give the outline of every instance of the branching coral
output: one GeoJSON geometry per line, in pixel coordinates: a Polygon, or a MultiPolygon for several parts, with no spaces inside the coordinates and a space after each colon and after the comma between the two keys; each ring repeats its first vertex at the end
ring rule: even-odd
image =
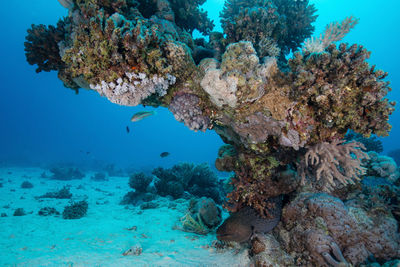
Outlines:
{"type": "Polygon", "coordinates": [[[212,21],[207,17],[207,12],[198,7],[206,2],[206,0],[170,0],[171,6],[173,11],[175,15],[175,21],[177,25],[183,29],[189,31],[191,34],[194,29],[200,30],[199,31],[204,34],[209,34],[212,29],[213,29],[214,25],[212,21]]]}
{"type": "Polygon", "coordinates": [[[388,117],[393,111],[394,103],[388,101],[385,97],[390,88],[384,79],[388,74],[369,66],[366,61],[369,57],[370,53],[361,46],[354,45],[350,47],[342,43],[337,50],[336,45],[330,45],[322,54],[308,53],[295,53],[294,58],[289,60],[290,71],[286,78],[292,82],[291,99],[298,103],[291,117],[291,122],[297,130],[310,137],[311,141],[317,142],[329,140],[333,137],[342,138],[349,128],[368,137],[372,132],[379,136],[386,136],[391,127],[388,123],[388,117]],[[303,121],[308,117],[312,117],[312,121],[303,121]]]}
{"type": "Polygon", "coordinates": [[[347,33],[358,24],[359,20],[352,17],[348,17],[341,22],[334,22],[326,26],[325,32],[318,38],[311,37],[304,42],[303,50],[312,53],[320,53],[324,51],[329,45],[335,42],[339,41],[344,38],[347,33]]]}
{"type": "Polygon", "coordinates": [[[222,26],[229,42],[237,42],[242,40],[251,41],[255,47],[260,57],[284,55],[299,48],[301,43],[312,34],[314,27],[310,24],[315,21],[316,17],[313,13],[316,11],[313,5],[309,5],[308,0],[297,1],[287,0],[254,0],[250,1],[236,0],[230,0],[225,2],[224,8],[221,15],[222,19],[222,26]]]}
{"type": "Polygon", "coordinates": [[[158,178],[155,181],[155,186],[159,195],[164,196],[170,195],[175,198],[182,198],[185,190],[186,191],[195,196],[203,196],[212,198],[215,202],[220,203],[221,199],[217,184],[217,176],[212,171],[207,164],[201,164],[197,165],[186,163],[176,164],[171,169],[158,168],[154,169],[152,173],[158,178]]]}
{"type": "Polygon", "coordinates": [[[57,25],[57,27],[51,26],[47,27],[41,24],[39,25],[31,25],[32,28],[28,30],[28,34],[26,37],[26,42],[24,43],[26,56],[27,60],[29,64],[38,66],[36,70],[37,74],[42,71],[61,70],[65,66],[59,54],[58,42],[64,40],[66,32],[65,26],[68,22],[68,18],[67,20],[60,20],[57,25]]]}
{"type": "Polygon", "coordinates": [[[361,166],[361,161],[370,157],[359,149],[366,149],[361,143],[354,142],[348,143],[344,143],[344,141],[335,140],[330,143],[326,142],[319,143],[309,148],[299,166],[299,172],[302,178],[302,183],[305,183],[307,176],[315,177],[317,183],[321,179],[321,187],[326,190],[331,191],[336,185],[335,179],[341,184],[345,185],[353,182],[353,180],[359,180],[361,175],[366,174],[366,169],[361,166]],[[313,168],[311,172],[307,171],[309,167],[313,168]]]}

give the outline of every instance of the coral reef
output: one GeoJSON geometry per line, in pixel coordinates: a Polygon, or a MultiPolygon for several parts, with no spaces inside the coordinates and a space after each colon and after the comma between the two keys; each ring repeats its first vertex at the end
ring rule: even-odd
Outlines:
{"type": "Polygon", "coordinates": [[[203,235],[207,234],[220,224],[222,220],[220,207],[219,209],[215,202],[209,198],[203,197],[198,199],[191,199],[188,209],[187,213],[180,220],[182,225],[180,229],[187,232],[191,232],[203,235]]]}
{"type": "Polygon", "coordinates": [[[314,186],[323,190],[332,191],[336,186],[337,182],[338,182],[344,185],[354,183],[353,180],[359,180],[361,175],[366,174],[366,169],[361,166],[361,161],[364,159],[369,159],[369,155],[359,150],[366,148],[360,143],[354,142],[348,143],[344,143],[344,141],[334,140],[332,143],[324,142],[309,148],[303,159],[300,163],[298,170],[302,178],[302,183],[306,182],[306,176],[311,177],[315,177],[316,183],[320,182],[319,184],[314,186]],[[310,165],[315,173],[309,173],[307,170],[310,165]]]}
{"type": "Polygon", "coordinates": [[[395,161],[391,157],[380,155],[377,153],[373,151],[372,151],[368,153],[369,157],[369,161],[367,163],[368,169],[367,167],[368,172],[366,174],[369,176],[381,177],[393,183],[394,183],[399,179],[400,175],[400,171],[395,161]]]}
{"type": "Polygon", "coordinates": [[[339,199],[323,193],[302,193],[284,209],[282,218],[285,231],[290,238],[284,241],[287,250],[305,255],[304,250],[309,252],[313,263],[319,266],[329,266],[333,258],[340,262],[341,258],[354,265],[362,263],[372,254],[376,258],[389,260],[399,256],[400,237],[397,231],[398,226],[395,219],[390,215],[377,215],[369,212],[358,207],[348,206],[339,199]]]}
{"type": "Polygon", "coordinates": [[[28,31],[28,35],[26,36],[25,49],[26,57],[29,64],[38,66],[36,70],[37,73],[44,71],[59,70],[63,69],[65,65],[61,59],[58,43],[64,40],[66,32],[65,26],[69,23],[68,19],[66,20],[60,20],[57,25],[57,27],[52,26],[38,25],[32,25],[28,31]]]}
{"type": "Polygon", "coordinates": [[[30,189],[34,187],[34,186],[31,182],[27,181],[23,181],[25,182],[22,182],[20,187],[24,189],[30,189]]]}
{"type": "Polygon", "coordinates": [[[316,10],[314,5],[309,5],[308,1],[274,0],[253,0],[249,1],[235,0],[229,0],[225,2],[224,9],[221,15],[222,19],[222,25],[224,32],[227,36],[227,40],[231,43],[245,40],[253,43],[260,57],[269,56],[283,56],[298,49],[306,38],[310,37],[314,29],[312,25],[316,18],[314,14],[316,10]]]}
{"type": "Polygon", "coordinates": [[[215,174],[206,163],[198,165],[187,163],[176,164],[171,169],[158,168],[154,169],[152,173],[156,176],[155,187],[157,190],[157,194],[164,196],[170,195],[174,198],[180,198],[184,196],[185,190],[194,196],[212,198],[217,203],[221,203],[222,199],[219,192],[217,176],[215,174]]]}
{"type": "MultiPolygon", "coordinates": [[[[244,213],[250,209],[256,220],[238,221],[239,237],[232,240],[248,241],[255,231],[254,221],[266,221],[277,218],[273,208],[274,199],[283,195],[288,203],[283,213],[283,223],[273,230],[278,237],[274,242],[264,235],[251,241],[254,254],[261,255],[273,247],[280,251],[288,265],[303,265],[334,266],[363,264],[370,254],[383,261],[398,256],[399,183],[397,167],[391,159],[373,153],[382,149],[376,137],[387,136],[391,128],[388,120],[396,105],[385,97],[391,89],[385,72],[368,63],[370,52],[360,45],[337,44],[359,21],[352,17],[330,24],[319,38],[311,38],[316,9],[308,0],[227,0],[221,14],[224,33],[211,32],[213,24],[199,7],[205,0],[59,0],[68,10],[68,17],[58,23],[57,27],[31,26],[25,44],[27,62],[38,66],[37,72],[55,70],[65,86],[73,89],[84,88],[95,91],[117,104],[130,106],[143,105],[168,107],[178,121],[195,131],[215,130],[226,145],[220,149],[216,165],[219,170],[233,172],[226,208],[234,214],[244,213]],[[194,28],[203,33],[205,38],[193,39],[194,28]]],[[[168,169],[156,168],[152,178],[138,174],[129,182],[135,190],[125,195],[122,203],[142,204],[150,201],[158,195],[185,198],[204,195],[221,204],[222,184],[206,165],[196,165],[184,163],[168,169]]],[[[200,229],[206,226],[198,213],[188,213],[183,220],[189,226],[200,229]]],[[[83,176],[71,168],[54,171],[52,178],[65,180],[83,176]]],[[[255,262],[267,265],[275,260],[262,257],[255,262]]]]}
{"type": "Polygon", "coordinates": [[[26,214],[25,210],[22,208],[19,208],[15,209],[15,210],[13,214],[13,216],[25,216],[26,214]]]}
{"type": "Polygon", "coordinates": [[[341,22],[335,22],[330,24],[326,26],[325,32],[318,38],[314,38],[312,37],[306,40],[303,47],[303,50],[312,53],[320,53],[324,51],[329,45],[335,42],[339,41],[358,23],[358,19],[352,17],[348,17],[341,22]]]}
{"type": "Polygon", "coordinates": [[[47,216],[56,215],[60,215],[60,214],[55,208],[51,207],[45,207],[41,208],[38,212],[38,215],[41,216],[47,216]]]}
{"type": "Polygon", "coordinates": [[[62,215],[63,219],[79,219],[85,216],[87,212],[88,208],[88,202],[85,200],[81,200],[83,201],[75,202],[74,202],[64,208],[62,215]]]}
{"type": "Polygon", "coordinates": [[[65,186],[63,188],[58,191],[52,192],[48,192],[36,198],[48,198],[65,199],[69,199],[72,197],[72,193],[70,191],[69,187],[65,186]]]}
{"type": "Polygon", "coordinates": [[[210,121],[208,117],[204,116],[200,107],[199,108],[200,101],[199,97],[193,94],[184,93],[175,95],[168,109],[173,113],[176,120],[182,122],[189,128],[195,131],[199,130],[204,132],[209,126],[210,121]]]}
{"type": "Polygon", "coordinates": [[[129,186],[137,192],[146,192],[146,190],[150,183],[151,183],[153,179],[154,178],[142,172],[140,173],[136,173],[131,175],[129,179],[129,186]]]}

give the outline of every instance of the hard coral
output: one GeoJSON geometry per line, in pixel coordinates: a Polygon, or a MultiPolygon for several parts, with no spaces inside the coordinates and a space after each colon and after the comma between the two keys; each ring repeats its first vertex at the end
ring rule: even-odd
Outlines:
{"type": "Polygon", "coordinates": [[[390,182],[394,183],[399,179],[400,175],[400,170],[398,170],[398,167],[395,161],[391,157],[380,155],[377,153],[372,151],[372,152],[367,153],[369,154],[369,159],[367,162],[367,175],[371,176],[380,177],[384,178],[390,182]]]}
{"type": "Polygon", "coordinates": [[[194,29],[198,30],[202,33],[206,35],[210,33],[214,26],[213,21],[207,17],[207,12],[198,7],[202,5],[207,1],[205,0],[169,0],[173,11],[175,15],[175,23],[180,27],[185,30],[186,30],[190,33],[192,33],[194,29]]]}
{"type": "Polygon", "coordinates": [[[182,94],[177,94],[173,99],[168,109],[173,113],[176,120],[184,122],[186,126],[192,130],[196,131],[200,130],[204,132],[206,131],[210,124],[210,119],[206,116],[204,116],[200,107],[200,98],[193,94],[184,93],[182,94]]]}
{"type": "Polygon", "coordinates": [[[62,214],[63,219],[79,219],[85,216],[87,212],[88,208],[88,203],[86,200],[82,200],[84,201],[74,202],[72,204],[65,207],[62,214]]]}
{"type": "MultiPolygon", "coordinates": [[[[372,133],[381,136],[385,136],[391,128],[387,121],[389,116],[393,111],[393,103],[389,103],[384,97],[390,89],[387,82],[383,80],[387,74],[370,66],[366,61],[369,57],[369,52],[361,46],[354,45],[349,47],[345,44],[341,44],[338,50],[335,45],[330,45],[322,54],[303,53],[295,53],[294,58],[289,60],[290,71],[287,76],[291,82],[292,86],[290,95],[292,100],[297,102],[296,110],[302,110],[301,105],[310,109],[306,112],[314,119],[312,138],[318,140],[326,140],[336,136],[340,138],[350,129],[367,136],[372,133]]],[[[293,116],[292,123],[299,123],[297,119],[293,116]]]]}
{"type": "Polygon", "coordinates": [[[289,232],[291,238],[288,244],[286,244],[290,251],[302,252],[304,256],[304,250],[308,250],[311,255],[311,261],[319,266],[329,266],[326,261],[328,254],[332,254],[332,250],[337,250],[336,245],[341,250],[342,254],[347,261],[354,265],[363,263],[371,253],[376,257],[387,260],[399,256],[399,251],[400,239],[397,230],[397,223],[391,216],[378,216],[368,213],[362,209],[350,206],[346,206],[342,201],[326,194],[322,194],[302,193],[284,209],[283,216],[283,225],[289,232]]]}
{"type": "Polygon", "coordinates": [[[218,188],[217,177],[213,171],[209,168],[208,164],[195,165],[187,163],[176,164],[171,169],[158,168],[154,169],[152,173],[159,179],[154,180],[158,195],[165,196],[169,195],[175,198],[179,198],[183,197],[183,193],[186,191],[195,196],[203,197],[210,197],[217,203],[221,203],[221,197],[218,188]]]}
{"type": "Polygon", "coordinates": [[[26,41],[24,44],[25,48],[25,52],[26,58],[29,64],[38,66],[36,70],[37,73],[44,71],[60,70],[66,66],[60,57],[58,43],[63,40],[64,40],[66,32],[66,26],[69,22],[68,18],[66,20],[60,20],[57,25],[57,27],[52,26],[38,25],[32,25],[28,31],[28,35],[26,37],[26,41]]]}
{"type": "Polygon", "coordinates": [[[136,173],[131,175],[129,179],[129,186],[134,189],[138,192],[146,192],[146,190],[150,183],[151,183],[153,179],[154,178],[142,172],[140,173],[136,173]]]}
{"type": "Polygon", "coordinates": [[[311,35],[314,29],[311,23],[315,21],[316,17],[314,14],[316,10],[313,5],[309,5],[308,0],[297,1],[287,0],[254,0],[250,1],[236,0],[230,0],[225,2],[224,8],[221,15],[222,19],[222,26],[229,42],[236,42],[244,40],[249,41],[253,43],[260,57],[269,56],[279,56],[282,58],[290,52],[298,49],[303,41],[311,35]],[[267,45],[273,47],[272,49],[264,49],[267,45]]]}

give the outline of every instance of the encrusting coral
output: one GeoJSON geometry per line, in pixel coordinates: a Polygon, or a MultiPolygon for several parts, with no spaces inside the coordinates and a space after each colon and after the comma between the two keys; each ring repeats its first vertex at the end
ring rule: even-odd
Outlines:
{"type": "MultiPolygon", "coordinates": [[[[395,237],[397,221],[389,216],[383,221],[374,214],[365,214],[366,210],[347,208],[340,200],[326,194],[303,218],[295,207],[308,207],[304,195],[325,191],[344,200],[360,193],[360,180],[364,174],[385,177],[393,185],[399,182],[391,173],[392,164],[382,158],[368,159],[362,144],[342,141],[350,130],[366,138],[372,135],[387,136],[391,128],[388,119],[393,112],[395,103],[385,98],[390,89],[387,74],[368,63],[370,52],[360,45],[336,44],[358,23],[358,19],[349,16],[344,21],[330,24],[319,38],[310,38],[313,33],[316,9],[308,0],[227,0],[221,14],[223,33],[212,32],[213,24],[201,7],[205,0],[59,0],[68,10],[68,17],[59,22],[57,27],[32,26],[26,38],[25,49],[28,63],[38,66],[37,72],[55,70],[65,86],[76,90],[83,88],[96,91],[115,103],[128,106],[145,105],[168,107],[177,119],[194,131],[214,130],[227,145],[221,148],[216,164],[218,170],[234,172],[226,206],[232,213],[250,207],[262,218],[269,218],[268,203],[271,198],[286,194],[292,213],[283,213],[286,228],[294,222],[314,223],[312,232],[302,228],[293,235],[300,240],[301,250],[312,256],[305,263],[320,265],[350,263],[362,263],[367,253],[386,259],[390,258],[399,242],[395,237]],[[329,226],[331,219],[322,214],[326,206],[337,206],[338,220],[331,226],[335,233],[319,232],[320,217],[329,226]],[[345,230],[341,217],[355,225],[350,229],[351,235],[364,235],[363,241],[343,240],[345,230]],[[384,248],[377,249],[379,230],[392,235],[383,237],[384,248]],[[195,29],[204,34],[205,38],[194,39],[192,35],[195,29]]],[[[186,190],[193,195],[205,195],[220,203],[217,180],[204,166],[179,165],[167,170],[161,168],[154,171],[154,186],[160,195],[182,197],[186,190]],[[204,177],[195,174],[195,170],[203,173],[204,177]]],[[[390,193],[389,201],[379,201],[398,214],[398,200],[390,193]]],[[[301,251],[298,247],[286,246],[287,251],[301,251]]],[[[137,192],[131,192],[127,198],[134,196],[137,192]]]]}

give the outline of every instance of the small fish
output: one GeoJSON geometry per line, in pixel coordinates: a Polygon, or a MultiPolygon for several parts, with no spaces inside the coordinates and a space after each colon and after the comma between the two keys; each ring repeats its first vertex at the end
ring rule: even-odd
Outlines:
{"type": "Polygon", "coordinates": [[[161,158],[164,158],[170,155],[170,153],[168,152],[162,152],[160,155],[161,158]]]}
{"type": "Polygon", "coordinates": [[[126,130],[129,135],[130,131],[129,126],[126,126],[126,130]]]}
{"type": "Polygon", "coordinates": [[[131,120],[132,122],[136,122],[141,120],[147,117],[154,115],[156,115],[156,111],[141,111],[136,113],[132,116],[131,120]]]}

